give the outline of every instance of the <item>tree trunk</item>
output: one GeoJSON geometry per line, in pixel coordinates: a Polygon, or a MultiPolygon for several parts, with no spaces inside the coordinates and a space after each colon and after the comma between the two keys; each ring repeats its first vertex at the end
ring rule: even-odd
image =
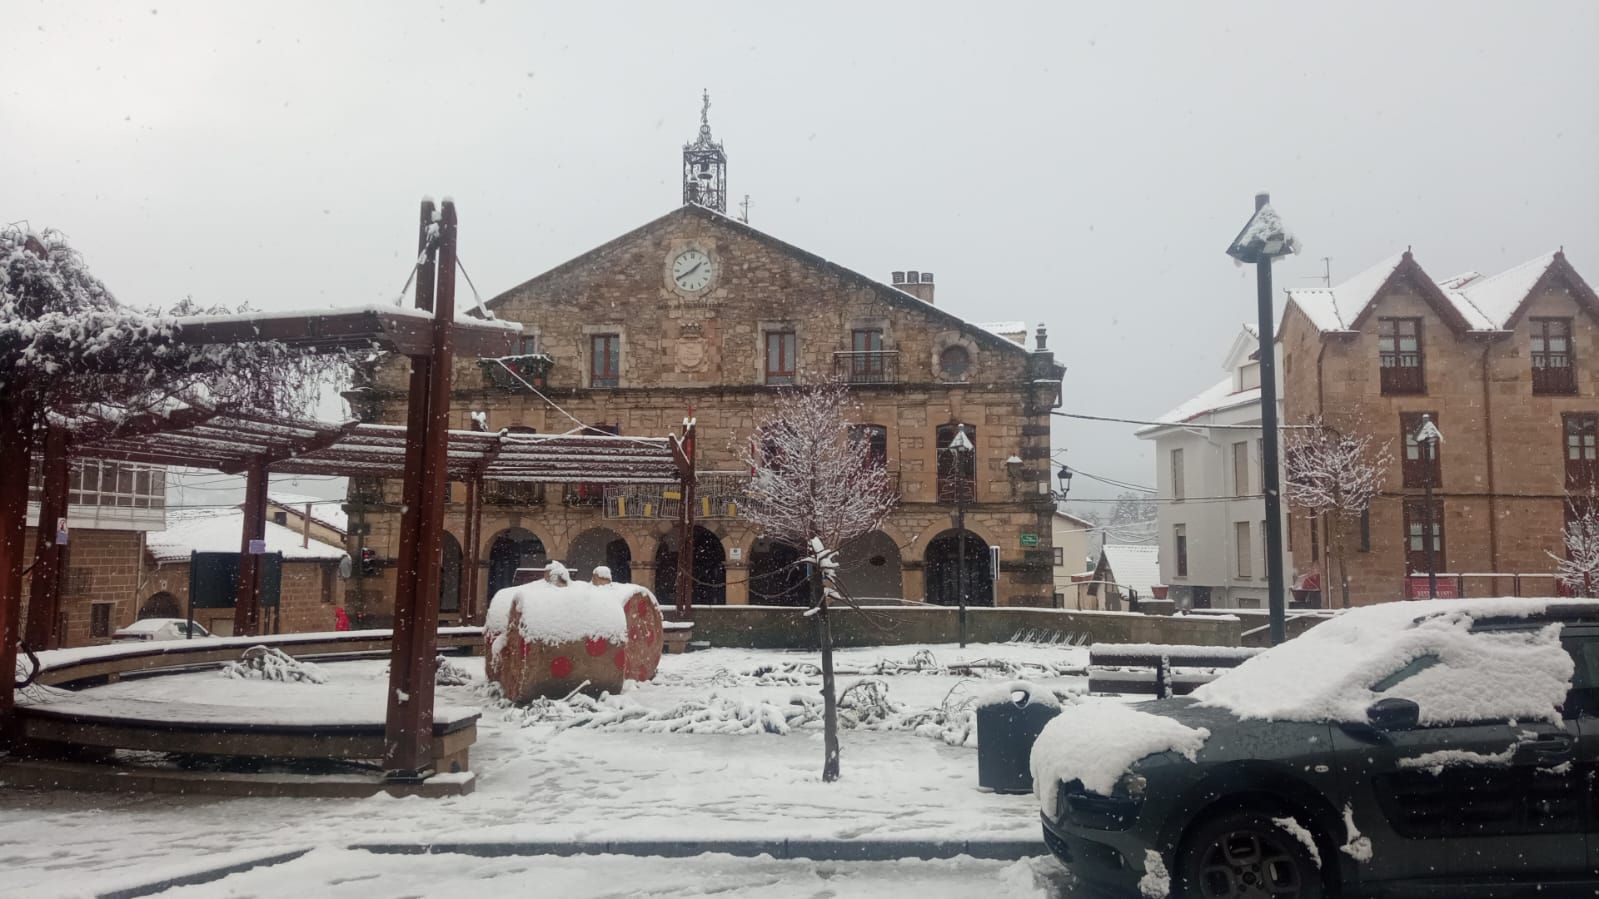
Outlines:
{"type": "Polygon", "coordinates": [[[811,567],[811,589],[813,602],[819,609],[816,615],[818,631],[818,641],[821,653],[823,710],[824,716],[824,763],[822,778],[824,782],[833,782],[839,779],[840,771],[837,706],[829,614],[829,605],[824,597],[822,568],[814,563],[811,567]]]}

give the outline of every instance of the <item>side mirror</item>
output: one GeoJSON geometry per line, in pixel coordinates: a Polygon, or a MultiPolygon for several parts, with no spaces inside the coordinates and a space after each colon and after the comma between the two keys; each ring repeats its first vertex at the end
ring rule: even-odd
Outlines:
{"type": "Polygon", "coordinates": [[[1372,704],[1367,710],[1368,722],[1376,730],[1385,732],[1410,730],[1415,728],[1419,721],[1419,705],[1412,700],[1399,698],[1384,698],[1372,704]]]}

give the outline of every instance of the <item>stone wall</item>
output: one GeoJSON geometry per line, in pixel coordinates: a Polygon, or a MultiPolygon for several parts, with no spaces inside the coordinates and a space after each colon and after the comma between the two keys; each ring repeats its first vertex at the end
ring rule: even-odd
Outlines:
{"type": "MultiPolygon", "coordinates": [[[[1004,643],[1029,630],[1055,637],[1070,635],[1078,642],[1145,643],[1228,646],[1239,645],[1241,628],[1238,619],[1219,616],[1158,616],[1124,613],[1018,608],[968,608],[968,643],[1004,643]]],[[[713,647],[817,649],[815,620],[798,609],[768,606],[722,606],[696,608],[693,640],[709,642],[713,647]]],[[[958,608],[891,606],[867,608],[865,614],[851,609],[835,609],[831,614],[833,641],[839,647],[958,642],[958,608]]]]}
{"type": "MultiPolygon", "coordinates": [[[[66,625],[62,633],[62,646],[80,646],[109,640],[90,636],[95,604],[109,604],[109,631],[133,622],[137,608],[137,596],[141,575],[142,536],[140,532],[76,528],[71,531],[66,555],[60,608],[66,625]]],[[[36,529],[29,527],[24,548],[26,563],[32,565],[36,529]]],[[[23,616],[27,614],[30,577],[23,578],[23,616]]]]}
{"type": "MultiPolygon", "coordinates": [[[[318,561],[285,561],[283,568],[277,633],[296,633],[330,631],[335,629],[335,608],[344,602],[344,581],[338,576],[337,563],[318,561]]],[[[190,566],[188,562],[155,564],[148,574],[144,598],[163,591],[173,594],[185,615],[188,608],[190,566]]],[[[228,635],[232,633],[234,608],[202,608],[194,611],[195,619],[213,633],[228,635]]],[[[263,610],[263,621],[269,620],[263,610]]]]}

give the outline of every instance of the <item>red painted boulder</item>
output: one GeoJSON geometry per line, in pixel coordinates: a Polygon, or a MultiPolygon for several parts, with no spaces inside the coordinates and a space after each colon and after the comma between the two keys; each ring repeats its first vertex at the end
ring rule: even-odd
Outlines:
{"type": "Polygon", "coordinates": [[[603,588],[570,579],[564,567],[552,562],[543,580],[501,590],[493,597],[485,620],[486,668],[489,677],[498,683],[505,697],[521,704],[540,697],[560,698],[580,689],[593,696],[602,692],[619,693],[626,675],[628,620],[622,606],[603,588]]]}
{"type": "Polygon", "coordinates": [[[611,582],[608,568],[600,567],[593,572],[593,587],[595,591],[610,598],[623,609],[627,625],[624,671],[626,678],[637,681],[650,681],[656,674],[663,651],[664,641],[663,618],[657,601],[651,591],[637,585],[611,582]]]}

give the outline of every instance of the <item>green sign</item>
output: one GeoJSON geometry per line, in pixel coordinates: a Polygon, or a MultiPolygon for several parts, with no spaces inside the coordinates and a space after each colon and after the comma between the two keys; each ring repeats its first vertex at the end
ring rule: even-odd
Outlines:
{"type": "Polygon", "coordinates": [[[1033,533],[1022,533],[1020,536],[1020,544],[1024,547],[1037,547],[1039,543],[1038,535],[1033,533]]]}

